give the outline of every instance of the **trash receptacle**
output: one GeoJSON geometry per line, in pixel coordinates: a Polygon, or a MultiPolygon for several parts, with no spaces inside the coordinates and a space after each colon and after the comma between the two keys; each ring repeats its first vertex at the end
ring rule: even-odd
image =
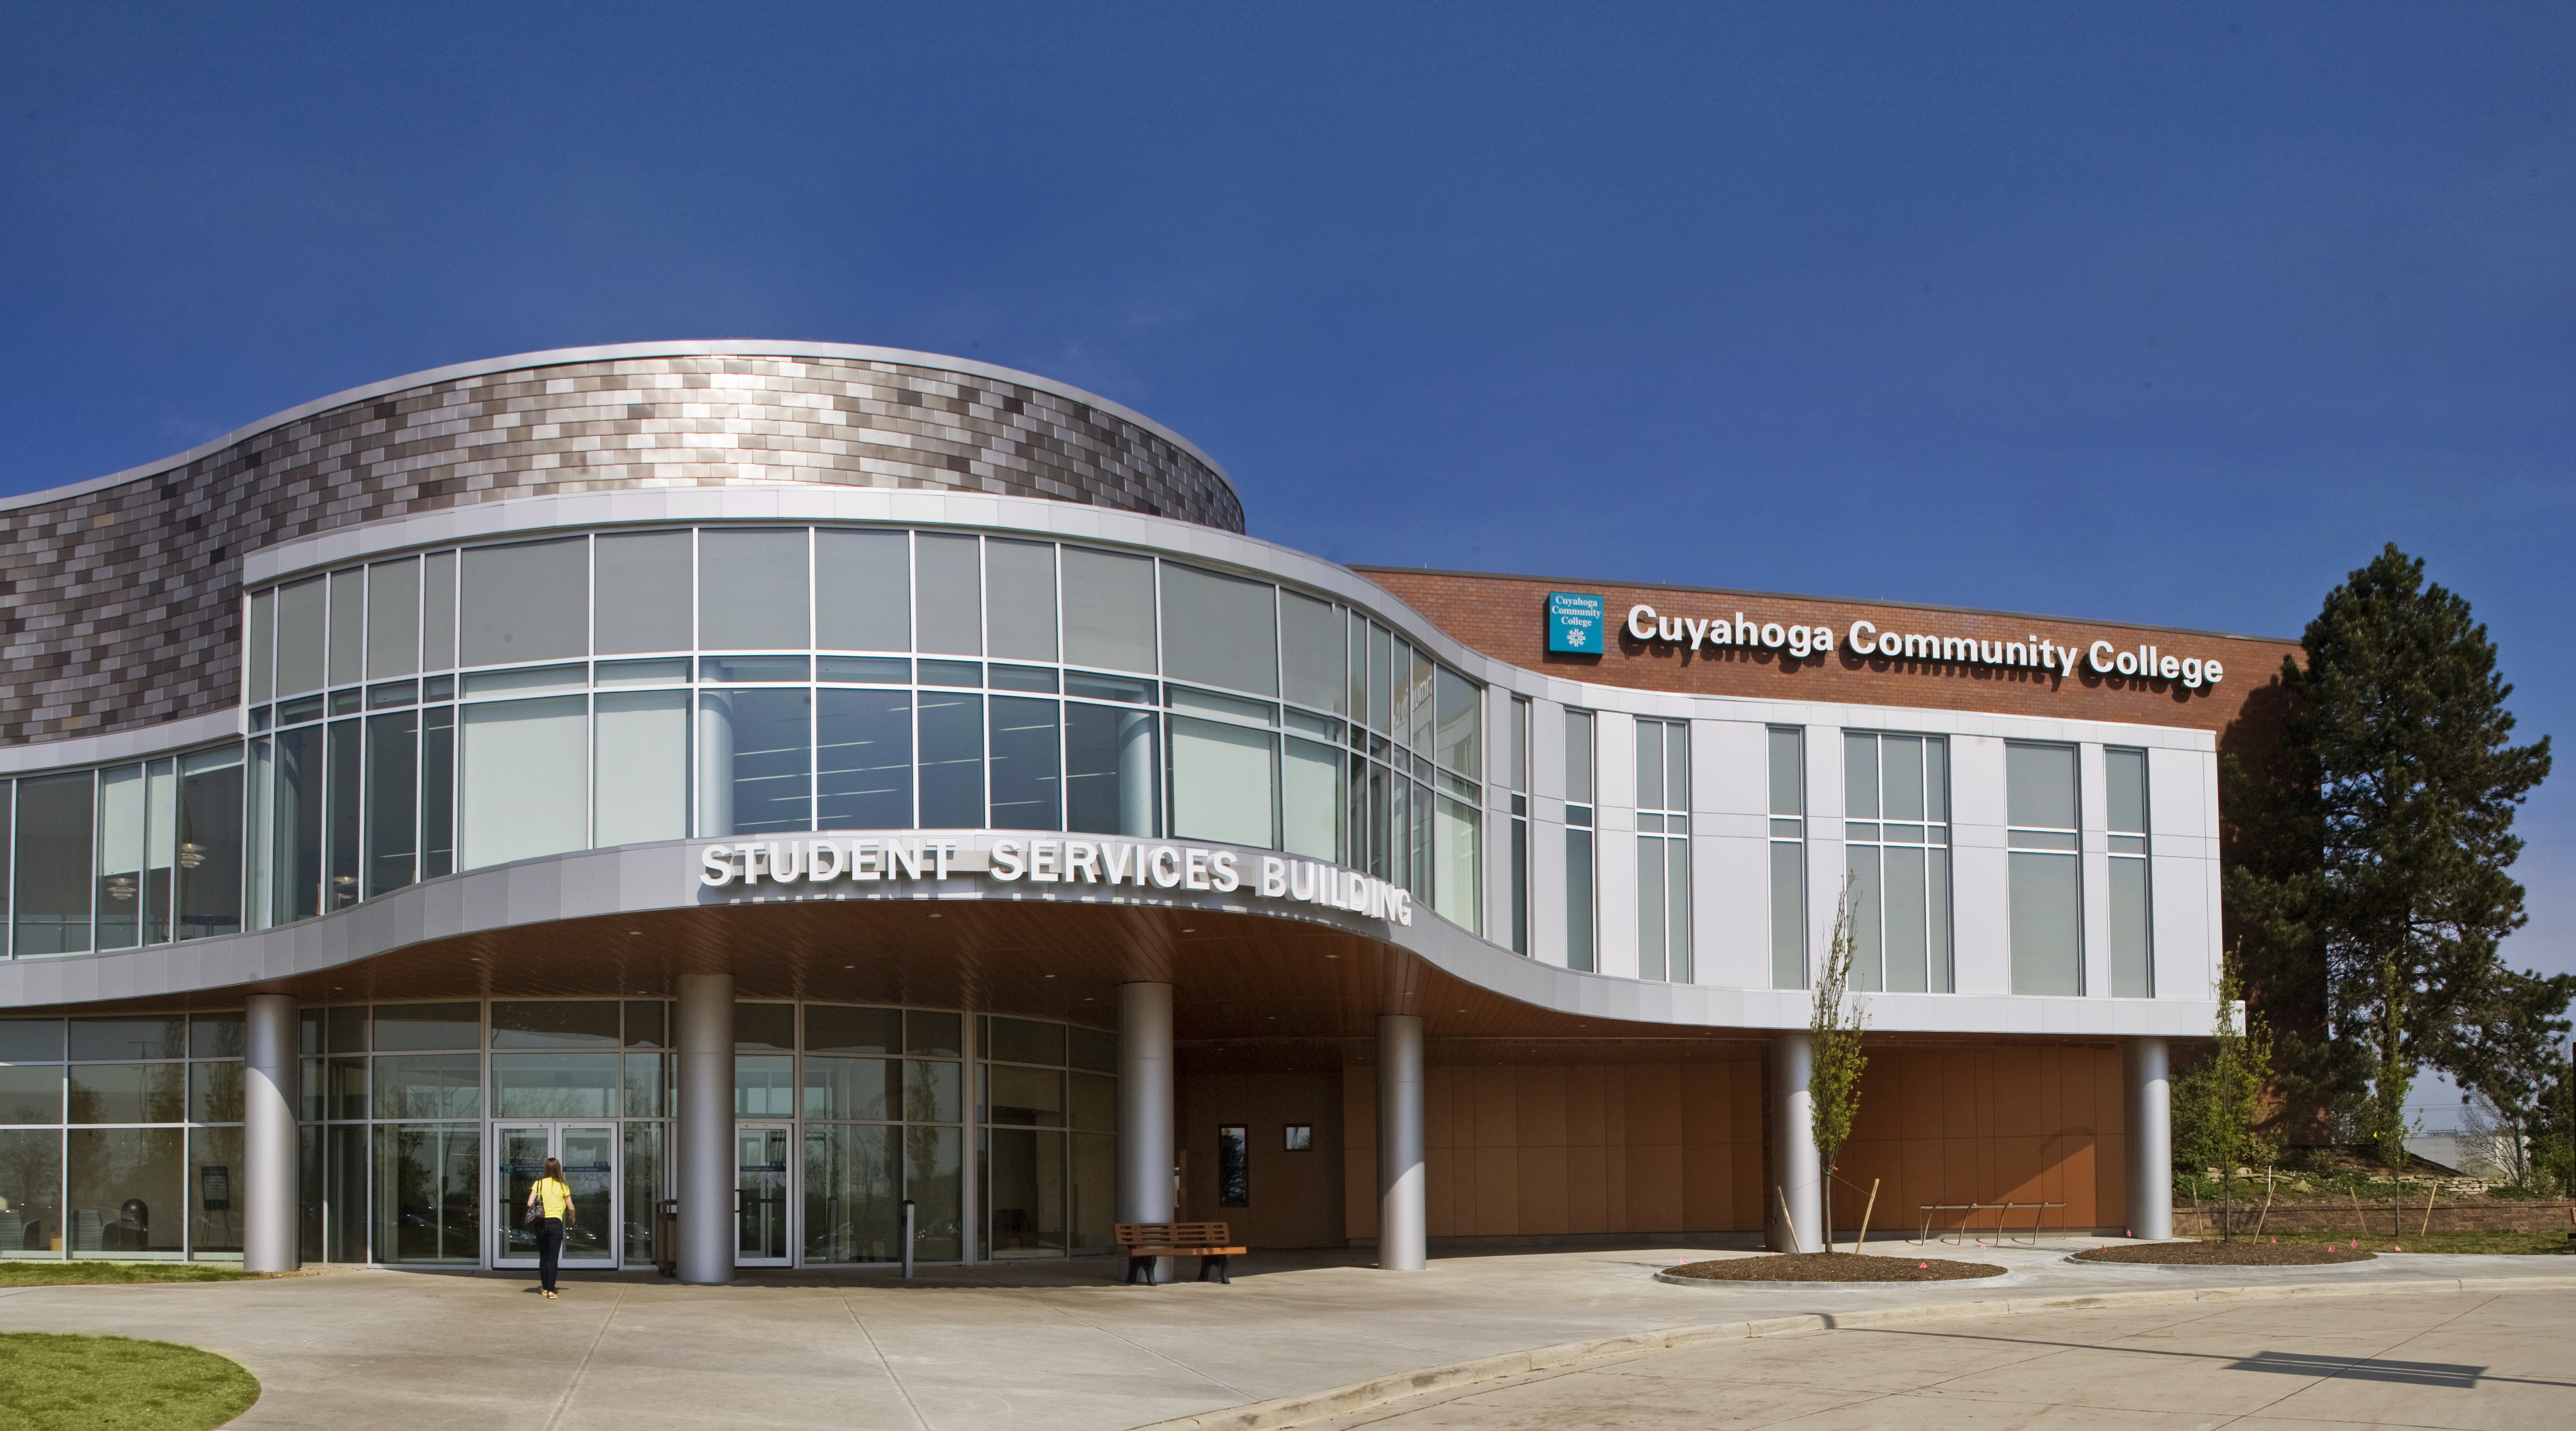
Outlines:
{"type": "Polygon", "coordinates": [[[676,1241],[677,1237],[677,1199],[664,1199],[656,1205],[655,1232],[656,1267],[662,1276],[676,1277],[677,1269],[676,1241]]]}

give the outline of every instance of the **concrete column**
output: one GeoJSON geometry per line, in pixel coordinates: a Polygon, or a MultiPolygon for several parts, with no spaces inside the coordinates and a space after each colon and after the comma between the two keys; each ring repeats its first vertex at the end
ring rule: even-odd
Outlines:
{"type": "Polygon", "coordinates": [[[2128,1230],[2141,1239],[2164,1240],[2173,1237],[2170,1096],[2167,1041],[2160,1038],[2131,1038],[2123,1041],[2125,1083],[2127,1095],[2128,1230]]]}
{"type": "Polygon", "coordinates": [[[1774,1186],[1765,1190],[1772,1247],[1789,1253],[1826,1251],[1819,1158],[1813,1139],[1811,1082],[1812,1050],[1810,1036],[1803,1031],[1776,1034],[1772,1040],[1774,1186]]]}
{"type": "MultiPolygon", "coordinates": [[[[1118,1223],[1175,1221],[1175,1082],[1172,986],[1166,983],[1123,983],[1117,988],[1120,1034],[1118,1223]]],[[[1156,1282],[1164,1280],[1172,1259],[1157,1259],[1152,1276],[1156,1282]]]]}
{"type": "Polygon", "coordinates": [[[738,1171],[734,1132],[735,1088],[734,979],[728,975],[681,975],[677,982],[677,1079],[676,1184],[678,1204],[678,1280],[685,1284],[716,1285],[733,1281],[737,1219],[735,1203],[738,1171]]]}
{"type": "Polygon", "coordinates": [[[1380,1204],[1379,1265],[1384,1270],[1424,1270],[1427,1260],[1427,1210],[1423,1102],[1424,1032],[1419,1016],[1382,1015],[1377,1018],[1377,1143],[1380,1204]]]}
{"type": "Polygon", "coordinates": [[[253,994],[246,999],[246,1057],[244,1099],[244,1165],[233,1179],[234,1196],[242,1199],[245,1270],[259,1273],[290,1272],[299,1268],[299,1098],[298,999],[287,995],[253,994]]]}

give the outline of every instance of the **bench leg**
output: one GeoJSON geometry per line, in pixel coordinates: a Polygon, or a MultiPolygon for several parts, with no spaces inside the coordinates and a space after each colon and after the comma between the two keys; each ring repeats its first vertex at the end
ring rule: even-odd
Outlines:
{"type": "Polygon", "coordinates": [[[1218,1277],[1220,1284],[1230,1286],[1230,1256],[1221,1255],[1216,1258],[1218,1277]]]}
{"type": "Polygon", "coordinates": [[[1155,1286],[1155,1258],[1131,1256],[1128,1260],[1127,1285],[1136,1285],[1141,1277],[1144,1285],[1155,1286]]]}

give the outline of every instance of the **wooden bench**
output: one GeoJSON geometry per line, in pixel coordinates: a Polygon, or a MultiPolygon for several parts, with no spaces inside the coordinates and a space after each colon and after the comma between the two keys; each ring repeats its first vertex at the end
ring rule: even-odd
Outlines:
{"type": "Polygon", "coordinates": [[[1153,1259],[1165,1256],[1194,1256],[1200,1259],[1198,1281],[1205,1281],[1212,1267],[1222,1285],[1230,1285],[1229,1257],[1246,1253],[1247,1248],[1231,1245],[1230,1225],[1222,1222],[1166,1222],[1114,1224],[1114,1240],[1127,1258],[1127,1282],[1132,1285],[1141,1277],[1147,1286],[1155,1283],[1153,1259]]]}

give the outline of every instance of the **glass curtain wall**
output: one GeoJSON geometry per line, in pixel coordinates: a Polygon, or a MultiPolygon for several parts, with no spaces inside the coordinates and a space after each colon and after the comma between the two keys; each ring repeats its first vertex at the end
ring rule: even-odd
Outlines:
{"type": "Polygon", "coordinates": [[[2084,993],[2076,746],[2012,743],[2006,744],[2011,988],[2015,994],[2078,995],[2084,993]]]}
{"type": "Polygon", "coordinates": [[[1635,723],[1635,752],[1637,787],[1638,953],[1640,979],[1686,983],[1692,980],[1689,812],[1690,785],[1689,722],[1639,718],[1635,723]]]}
{"type": "MultiPolygon", "coordinates": [[[[1482,927],[1482,690],[1366,615],[1273,583],[1142,555],[965,533],[746,526],[619,533],[506,543],[381,562],[252,593],[246,683],[253,740],[229,768],[247,769],[249,927],[294,922],[449,872],[624,842],[849,828],[991,828],[1226,840],[1369,869],[1471,931],[1482,927]]],[[[78,841],[22,856],[23,948],[70,953],[93,938],[149,938],[157,852],[150,778],[125,771],[111,787],[91,773],[23,780],[17,802],[78,841]]]]}
{"type": "Polygon", "coordinates": [[[240,1210],[234,1179],[242,1159],[243,1023],[236,1012],[97,1018],[0,1020],[0,1257],[237,1260],[242,1253],[240,1210]]]}
{"type": "Polygon", "coordinates": [[[980,1173],[987,1254],[996,1260],[1108,1253],[1112,1250],[1116,1192],[1117,1042],[1114,1033],[1071,1025],[989,1016],[980,1019],[979,1103],[984,1124],[980,1173]]]}
{"type": "Polygon", "coordinates": [[[1950,992],[1954,987],[1950,905],[1949,813],[1946,739],[1916,735],[1845,732],[1846,859],[1853,900],[1853,987],[1870,990],[1950,992]]]}
{"type": "Polygon", "coordinates": [[[1798,990],[1808,986],[1804,729],[1774,726],[1765,730],[1766,779],[1770,817],[1768,829],[1768,898],[1770,966],[1773,988],[1798,990]]]}

